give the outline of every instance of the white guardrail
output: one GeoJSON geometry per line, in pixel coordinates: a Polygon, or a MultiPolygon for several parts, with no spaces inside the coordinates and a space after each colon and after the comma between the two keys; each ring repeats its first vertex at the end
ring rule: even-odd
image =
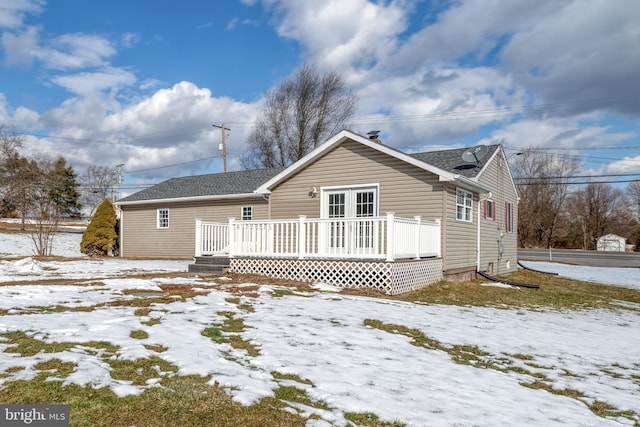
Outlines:
{"type": "Polygon", "coordinates": [[[256,257],[351,259],[383,259],[389,261],[405,259],[441,256],[441,229],[439,220],[427,221],[417,216],[412,219],[395,217],[394,213],[389,213],[384,216],[356,218],[310,219],[303,216],[293,220],[262,220],[240,221],[230,217],[228,223],[218,223],[196,220],[196,256],[209,255],[219,255],[256,257]]]}

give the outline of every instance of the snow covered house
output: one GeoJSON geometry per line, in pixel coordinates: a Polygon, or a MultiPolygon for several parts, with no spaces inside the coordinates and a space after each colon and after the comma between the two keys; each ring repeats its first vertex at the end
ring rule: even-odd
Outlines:
{"type": "Polygon", "coordinates": [[[597,251],[620,252],[625,252],[626,248],[626,238],[613,234],[607,234],[597,239],[597,251]]]}
{"type": "Polygon", "coordinates": [[[193,272],[208,259],[226,257],[231,271],[302,280],[317,280],[343,287],[373,287],[392,294],[413,290],[443,279],[465,279],[475,277],[477,270],[499,275],[516,270],[517,257],[517,192],[501,145],[481,146],[475,150],[459,149],[408,154],[344,129],[297,162],[286,168],[234,172],[173,178],[117,201],[121,211],[121,256],[128,257],[194,258],[193,272]]]}

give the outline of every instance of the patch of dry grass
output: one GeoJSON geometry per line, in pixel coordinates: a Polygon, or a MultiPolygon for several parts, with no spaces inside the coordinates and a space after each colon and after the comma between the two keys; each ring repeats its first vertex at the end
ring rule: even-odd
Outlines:
{"type": "MultiPolygon", "coordinates": [[[[274,398],[267,398],[251,406],[244,406],[236,402],[221,388],[209,384],[210,378],[195,376],[173,376],[162,379],[162,386],[148,389],[138,396],[118,397],[108,388],[80,387],[76,385],[63,386],[59,381],[47,381],[49,374],[43,374],[30,381],[16,381],[8,383],[0,390],[0,401],[6,404],[21,404],[39,402],[70,405],[71,425],[79,427],[90,426],[132,426],[143,427],[172,426],[181,427],[224,426],[234,427],[238,426],[255,427],[271,426],[280,427],[305,426],[306,419],[282,410],[285,404],[274,398]]],[[[122,372],[122,378],[147,378],[147,371],[140,375],[136,372],[122,372]]]]}
{"type": "Polygon", "coordinates": [[[487,281],[447,282],[440,282],[420,290],[400,295],[394,298],[415,302],[437,304],[486,306],[503,307],[519,306],[528,307],[549,307],[559,309],[586,309],[598,307],[609,307],[617,301],[624,301],[640,304],[640,290],[580,281],[523,270],[518,271],[500,279],[520,283],[535,284],[539,285],[541,289],[532,289],[515,287],[507,288],[488,286],[480,286],[487,281]]]}
{"type": "Polygon", "coordinates": [[[213,341],[219,343],[229,343],[233,348],[246,351],[248,355],[254,357],[260,354],[259,348],[248,341],[244,340],[240,334],[245,330],[244,320],[241,318],[236,318],[234,312],[228,311],[221,311],[216,314],[226,317],[222,324],[217,324],[211,327],[205,329],[200,333],[204,336],[209,338],[213,341]]]}

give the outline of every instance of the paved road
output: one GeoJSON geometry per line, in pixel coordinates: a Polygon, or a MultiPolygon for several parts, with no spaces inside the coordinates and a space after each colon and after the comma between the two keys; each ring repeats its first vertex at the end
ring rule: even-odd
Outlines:
{"type": "MultiPolygon", "coordinates": [[[[640,268],[640,253],[632,253],[628,252],[622,253],[575,250],[568,250],[552,249],[551,252],[547,249],[518,249],[518,256],[520,261],[550,261],[579,265],[601,267],[631,267],[640,268]]],[[[640,280],[640,270],[639,272],[639,282],[640,280]]]]}

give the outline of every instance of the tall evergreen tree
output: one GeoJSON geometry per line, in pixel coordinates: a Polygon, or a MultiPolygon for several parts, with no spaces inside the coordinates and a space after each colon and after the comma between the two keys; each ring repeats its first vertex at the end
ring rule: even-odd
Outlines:
{"type": "Polygon", "coordinates": [[[107,198],[100,205],[84,233],[82,238],[80,251],[85,254],[92,256],[107,256],[113,253],[116,248],[117,239],[116,228],[117,221],[114,206],[107,198]]]}
{"type": "Polygon", "coordinates": [[[9,155],[5,161],[5,172],[7,177],[7,184],[3,196],[5,206],[13,207],[19,213],[22,220],[21,229],[25,230],[26,220],[35,205],[35,201],[38,197],[38,186],[42,179],[43,174],[42,170],[36,161],[21,156],[16,152],[9,155]]]}
{"type": "Polygon", "coordinates": [[[23,138],[12,130],[7,128],[2,124],[0,124],[0,217],[13,216],[19,211],[14,197],[15,177],[14,179],[15,170],[13,162],[18,155],[18,149],[22,146],[23,138]]]}
{"type": "Polygon", "coordinates": [[[58,217],[63,217],[80,218],[81,205],[79,201],[80,197],[78,178],[72,166],[67,166],[66,161],[63,157],[59,157],[54,163],[51,173],[48,177],[47,184],[50,196],[56,207],[58,217]]]}

